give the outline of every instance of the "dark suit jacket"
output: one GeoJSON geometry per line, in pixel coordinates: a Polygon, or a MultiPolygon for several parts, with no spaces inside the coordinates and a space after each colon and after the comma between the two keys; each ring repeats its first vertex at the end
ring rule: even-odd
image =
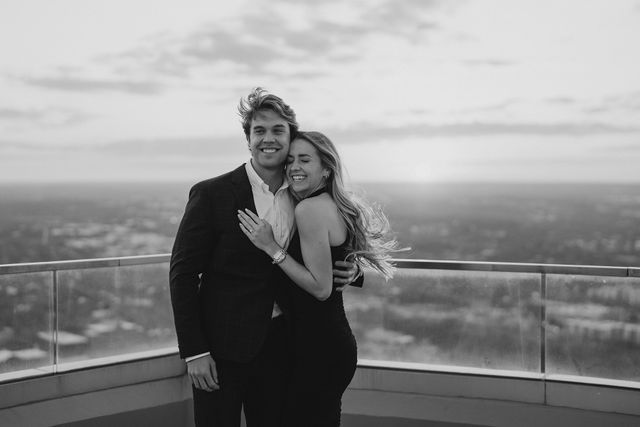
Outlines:
{"type": "Polygon", "coordinates": [[[273,265],[269,256],[253,245],[240,229],[236,210],[247,208],[256,211],[250,184],[244,165],[231,172],[199,183],[192,187],[183,218],[179,227],[172,252],[170,268],[170,289],[180,354],[183,358],[207,352],[218,358],[241,362],[249,361],[257,354],[266,338],[276,294],[280,296],[278,303],[285,311],[287,303],[282,289],[287,279],[280,268],[273,265]]]}

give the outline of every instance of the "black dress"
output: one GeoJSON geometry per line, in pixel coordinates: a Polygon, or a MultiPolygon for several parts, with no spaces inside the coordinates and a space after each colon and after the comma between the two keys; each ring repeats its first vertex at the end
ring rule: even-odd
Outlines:
{"type": "MultiPolygon", "coordinates": [[[[334,289],[328,299],[320,301],[294,283],[289,283],[290,315],[292,320],[294,357],[292,375],[284,412],[285,426],[340,426],[341,399],[355,372],[357,360],[356,342],[345,314],[342,293],[334,289]]],[[[290,256],[303,265],[299,235],[296,231],[287,250],[290,256]]],[[[345,243],[339,246],[331,247],[332,264],[339,260],[344,260],[347,252],[345,243]]]]}

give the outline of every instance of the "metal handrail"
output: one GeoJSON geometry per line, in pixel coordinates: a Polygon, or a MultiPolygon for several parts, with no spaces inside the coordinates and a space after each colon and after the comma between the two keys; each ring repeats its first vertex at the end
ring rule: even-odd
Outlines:
{"type": "MultiPolygon", "coordinates": [[[[411,259],[394,259],[397,269],[440,270],[481,272],[527,273],[540,275],[540,293],[542,301],[546,301],[547,274],[561,275],[582,275],[612,277],[640,277],[640,268],[632,267],[552,264],[463,261],[411,259]]],[[[170,261],[170,254],[149,255],[103,258],[11,264],[0,265],[0,275],[39,273],[51,273],[54,287],[52,302],[54,308],[51,321],[54,326],[54,334],[57,333],[57,284],[58,271],[131,266],[167,263],[170,261]]],[[[535,375],[546,376],[546,304],[542,303],[540,307],[540,372],[535,375]]],[[[59,364],[55,346],[54,347],[53,373],[57,372],[59,364]]],[[[454,372],[456,368],[452,366],[454,372]]]]}
{"type": "MultiPolygon", "coordinates": [[[[395,266],[400,269],[414,269],[497,272],[572,275],[581,275],[615,277],[640,277],[640,267],[624,267],[584,265],[523,263],[466,261],[410,259],[395,259],[395,266]]],[[[9,264],[0,265],[0,275],[23,273],[30,273],[107,267],[130,266],[169,262],[170,254],[148,255],[89,259],[9,264]]]]}
{"type": "Polygon", "coordinates": [[[95,268],[142,265],[147,264],[153,264],[169,262],[170,258],[170,254],[159,254],[155,255],[149,255],[121,257],[101,258],[73,260],[26,263],[6,264],[0,265],[0,275],[9,274],[46,272],[64,270],[71,270],[95,268]]]}
{"type": "Polygon", "coordinates": [[[477,271],[498,272],[572,275],[606,276],[613,277],[640,277],[640,268],[630,267],[560,264],[515,263],[507,262],[458,261],[440,260],[430,260],[396,259],[395,261],[397,268],[416,269],[450,270],[463,271],[477,271]]]}

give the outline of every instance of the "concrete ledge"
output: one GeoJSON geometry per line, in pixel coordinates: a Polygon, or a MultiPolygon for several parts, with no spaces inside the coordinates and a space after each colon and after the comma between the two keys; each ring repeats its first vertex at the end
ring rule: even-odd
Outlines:
{"type": "Polygon", "coordinates": [[[193,427],[193,421],[192,400],[187,400],[179,402],[117,414],[84,420],[76,422],[62,424],[56,427],[109,427],[118,426],[127,427],[131,426],[142,427],[146,426],[153,427],[163,426],[178,427],[193,427]]]}
{"type": "Polygon", "coordinates": [[[148,382],[163,379],[183,376],[186,371],[185,363],[174,353],[168,355],[118,362],[112,358],[112,364],[87,367],[81,369],[79,364],[77,370],[63,373],[0,384],[0,408],[7,408],[47,400],[54,399],[123,386],[148,382]]]}
{"type": "Polygon", "coordinates": [[[545,387],[544,382],[539,380],[498,377],[452,373],[423,371],[409,371],[378,369],[371,367],[359,367],[350,385],[350,389],[374,390],[425,395],[453,397],[476,398],[501,400],[543,404],[545,400],[545,387]]]}
{"type": "MultiPolygon", "coordinates": [[[[522,427],[553,426],[608,427],[640,425],[640,410],[636,407],[640,397],[640,389],[549,381],[532,374],[519,378],[498,372],[482,371],[449,372],[418,369],[417,365],[403,369],[399,364],[374,366],[373,361],[359,365],[355,376],[343,399],[344,427],[369,426],[447,426],[452,427],[489,426],[522,427]]],[[[92,427],[116,425],[151,425],[155,427],[192,426],[191,388],[183,362],[176,353],[139,360],[132,360],[104,366],[97,366],[0,385],[0,426],[32,427],[47,426],[92,427]],[[140,424],[140,420],[153,420],[148,423],[140,424]]]]}
{"type": "MultiPolygon", "coordinates": [[[[146,408],[160,407],[184,401],[190,399],[191,389],[186,377],[182,376],[139,384],[85,393],[12,407],[0,411],[0,425],[5,426],[45,427],[122,414],[146,408]]],[[[184,414],[184,425],[188,425],[187,414],[184,414]]],[[[159,426],[172,424],[154,424],[159,426]]]]}
{"type": "Polygon", "coordinates": [[[359,364],[358,369],[349,389],[405,393],[418,395],[512,402],[542,405],[549,408],[568,408],[594,412],[613,413],[640,417],[640,408],[637,404],[640,399],[640,389],[637,382],[597,379],[584,383],[579,380],[590,380],[576,377],[546,376],[542,374],[511,371],[497,371],[478,369],[435,366],[386,362],[365,361],[359,364]]]}
{"type": "MultiPolygon", "coordinates": [[[[353,419],[354,425],[359,425],[358,420],[362,417],[373,420],[386,419],[401,420],[397,424],[411,426],[423,425],[427,426],[448,425],[508,427],[572,427],[627,427],[640,425],[640,417],[629,415],[555,407],[543,405],[494,400],[412,394],[371,390],[355,390],[349,389],[343,399],[343,414],[346,415],[345,420],[353,419]],[[427,422],[419,425],[418,422],[427,422]]],[[[367,424],[372,427],[382,426],[389,427],[396,424],[367,424]]],[[[344,423],[345,427],[353,425],[344,423]]]]}
{"type": "Polygon", "coordinates": [[[343,412],[355,421],[360,417],[388,417],[409,420],[427,420],[431,422],[486,426],[594,426],[621,426],[640,425],[640,409],[637,404],[640,399],[640,390],[636,387],[624,387],[624,382],[613,382],[617,385],[585,384],[547,380],[543,374],[527,374],[520,377],[518,372],[492,371],[475,369],[463,369],[458,372],[447,372],[436,367],[419,366],[380,362],[378,367],[373,360],[361,363],[343,401],[343,412]]]}
{"type": "MultiPolygon", "coordinates": [[[[189,411],[167,417],[160,416],[171,407],[191,408],[191,386],[185,374],[185,363],[175,354],[118,362],[110,365],[87,367],[75,371],[6,383],[0,385],[0,426],[22,426],[29,427],[61,425],[103,419],[106,425],[113,425],[116,419],[139,416],[140,411],[146,410],[145,417],[157,420],[151,425],[173,427],[176,417],[183,420],[179,425],[192,425],[192,417],[189,411]]],[[[135,425],[127,422],[122,425],[135,425]]]]}
{"type": "Polygon", "coordinates": [[[586,409],[593,411],[634,415],[638,417],[636,425],[640,425],[640,390],[634,389],[615,388],[592,385],[569,383],[565,383],[547,382],[546,387],[547,404],[553,406],[586,409]]]}

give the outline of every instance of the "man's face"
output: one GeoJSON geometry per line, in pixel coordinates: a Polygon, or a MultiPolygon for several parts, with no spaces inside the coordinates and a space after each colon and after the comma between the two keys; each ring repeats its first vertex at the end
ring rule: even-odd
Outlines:
{"type": "Polygon", "coordinates": [[[290,132],[288,122],[275,112],[270,110],[260,110],[255,115],[251,122],[248,145],[255,169],[282,169],[288,154],[290,142],[290,132]]]}

